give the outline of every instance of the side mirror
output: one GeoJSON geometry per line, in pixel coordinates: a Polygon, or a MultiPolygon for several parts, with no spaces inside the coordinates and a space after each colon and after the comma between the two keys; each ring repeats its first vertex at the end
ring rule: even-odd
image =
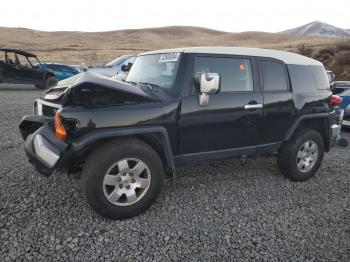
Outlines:
{"type": "Polygon", "coordinates": [[[201,75],[200,82],[200,88],[199,103],[201,106],[205,106],[209,104],[209,94],[214,94],[218,92],[220,87],[220,77],[218,73],[204,73],[201,75]]]}
{"type": "Polygon", "coordinates": [[[132,63],[129,62],[128,64],[123,64],[121,67],[121,71],[125,72],[129,72],[132,66],[132,63]]]}

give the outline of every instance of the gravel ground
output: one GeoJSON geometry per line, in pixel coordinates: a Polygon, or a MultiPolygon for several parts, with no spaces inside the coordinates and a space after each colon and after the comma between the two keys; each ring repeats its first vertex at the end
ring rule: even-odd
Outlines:
{"type": "Polygon", "coordinates": [[[192,166],[179,170],[179,181],[172,183],[168,180],[162,193],[154,205],[143,214],[135,218],[122,221],[107,220],[94,213],[81,198],[78,181],[59,174],[48,178],[41,177],[27,161],[22,146],[22,142],[17,126],[22,115],[31,113],[33,99],[41,94],[33,88],[26,88],[19,90],[8,90],[0,88],[0,148],[0,261],[19,260],[94,260],[101,259],[117,261],[216,260],[254,260],[277,261],[285,260],[350,261],[350,148],[336,148],[326,155],[320,171],[315,178],[303,183],[290,182],[281,175],[276,167],[276,159],[260,158],[255,161],[251,160],[243,168],[237,160],[192,166]]]}

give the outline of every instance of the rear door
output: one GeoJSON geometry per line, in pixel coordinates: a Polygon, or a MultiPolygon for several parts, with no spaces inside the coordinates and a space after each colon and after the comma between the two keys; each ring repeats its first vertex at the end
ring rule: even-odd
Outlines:
{"type": "Polygon", "coordinates": [[[32,83],[32,73],[33,69],[31,64],[27,57],[20,54],[17,54],[17,60],[18,64],[17,65],[19,70],[18,71],[18,78],[21,79],[22,82],[31,83],[32,83]]]}
{"type": "Polygon", "coordinates": [[[295,108],[293,98],[287,67],[283,62],[274,59],[258,58],[260,81],[264,98],[264,109],[262,129],[263,129],[262,135],[261,144],[268,144],[282,141],[285,134],[286,134],[287,130],[290,125],[295,112],[295,108]]]}
{"type": "Polygon", "coordinates": [[[190,95],[183,98],[181,106],[181,111],[179,119],[180,137],[180,148],[181,154],[194,154],[242,148],[255,146],[258,142],[261,131],[261,124],[263,99],[262,95],[258,89],[257,83],[258,79],[255,60],[249,57],[235,56],[205,55],[193,55],[193,70],[191,80],[189,83],[190,95]],[[217,73],[220,75],[221,89],[218,94],[211,94],[209,98],[209,104],[206,106],[201,106],[198,101],[199,89],[199,80],[201,73],[217,73]]]}

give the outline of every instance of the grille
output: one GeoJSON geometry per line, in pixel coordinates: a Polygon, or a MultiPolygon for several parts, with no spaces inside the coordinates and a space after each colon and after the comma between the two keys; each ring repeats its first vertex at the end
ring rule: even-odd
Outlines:
{"type": "Polygon", "coordinates": [[[46,105],[42,105],[42,114],[45,116],[54,116],[57,110],[57,108],[51,107],[46,105]]]}

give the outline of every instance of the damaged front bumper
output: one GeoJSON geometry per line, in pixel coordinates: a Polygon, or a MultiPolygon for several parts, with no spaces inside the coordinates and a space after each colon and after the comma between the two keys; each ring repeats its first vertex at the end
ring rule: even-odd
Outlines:
{"type": "MultiPolygon", "coordinates": [[[[35,132],[31,134],[27,134],[28,131],[21,129],[21,132],[25,141],[25,149],[27,156],[29,160],[34,166],[39,173],[45,176],[49,176],[57,169],[64,164],[62,160],[64,154],[69,146],[69,144],[63,142],[55,137],[53,127],[48,123],[40,127],[35,132]]],[[[28,119],[22,119],[22,123],[28,119]]]]}

